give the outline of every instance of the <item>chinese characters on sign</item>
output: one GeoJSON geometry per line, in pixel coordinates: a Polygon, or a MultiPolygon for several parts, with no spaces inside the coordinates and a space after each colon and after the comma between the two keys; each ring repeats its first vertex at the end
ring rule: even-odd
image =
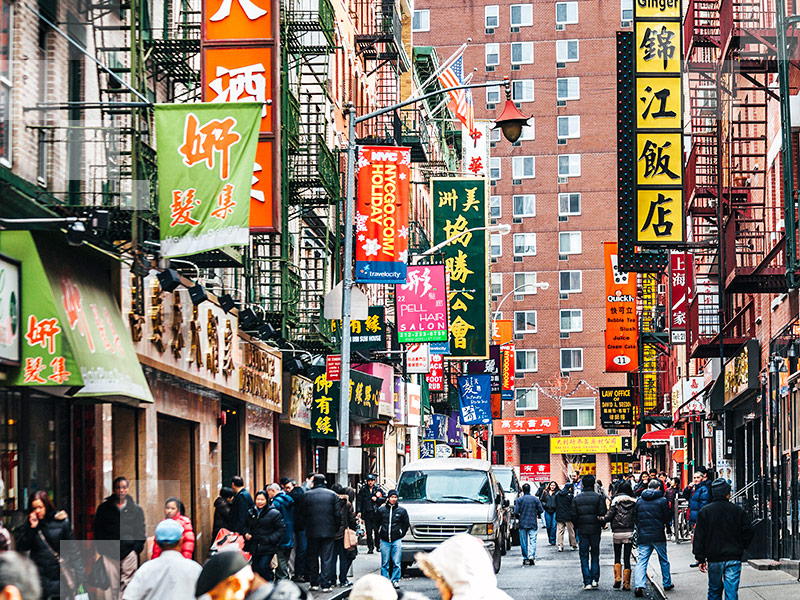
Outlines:
{"type": "Polygon", "coordinates": [[[448,332],[447,313],[447,296],[444,265],[419,265],[407,267],[407,283],[396,285],[396,312],[398,339],[399,343],[447,341],[448,332]]]}
{"type": "Polygon", "coordinates": [[[532,464],[520,465],[520,480],[523,482],[534,482],[539,483],[551,481],[550,472],[551,474],[551,468],[549,463],[545,464],[532,464]]]}
{"type": "Polygon", "coordinates": [[[494,435],[508,435],[535,434],[554,434],[558,433],[558,423],[556,418],[549,417],[500,419],[494,420],[494,435]]]}
{"type": "Polygon", "coordinates": [[[433,243],[438,244],[456,238],[442,249],[449,278],[448,306],[451,355],[454,359],[476,358],[487,358],[489,341],[488,292],[486,283],[488,278],[487,255],[487,237],[484,230],[473,230],[487,226],[486,202],[486,178],[431,178],[431,192],[433,207],[433,243]]]}
{"type": "Polygon", "coordinates": [[[628,428],[633,427],[633,411],[634,401],[632,388],[618,387],[613,387],[609,388],[600,388],[600,402],[601,426],[606,429],[613,428],[628,428]]]}
{"type": "MultiPolygon", "coordinates": [[[[311,437],[318,439],[337,439],[338,425],[338,409],[340,382],[329,381],[323,372],[314,381],[311,414],[311,437]]],[[[352,369],[350,373],[350,383],[349,400],[351,420],[362,422],[374,421],[378,416],[378,409],[383,380],[379,378],[352,369]]]]}
{"type": "Polygon", "coordinates": [[[638,339],[636,305],[636,274],[619,271],[618,264],[617,242],[604,242],[605,285],[606,297],[606,329],[605,334],[606,356],[606,372],[628,372],[636,370],[638,366],[638,339]]]}
{"type": "Polygon", "coordinates": [[[551,437],[551,454],[593,454],[616,453],[621,452],[622,444],[622,438],[618,436],[605,436],[603,437],[551,437]]]}
{"type": "Polygon", "coordinates": [[[682,52],[680,0],[669,0],[664,2],[637,2],[635,8],[635,52],[636,166],[636,242],[642,246],[663,246],[684,241],[683,178],[683,123],[681,69],[682,52]]]}
{"type": "Polygon", "coordinates": [[[672,344],[685,344],[687,327],[688,307],[692,299],[694,270],[693,265],[693,255],[685,252],[672,252],[670,256],[669,280],[669,305],[670,309],[669,318],[670,339],[672,344]]]}
{"type": "Polygon", "coordinates": [[[363,146],[358,148],[357,179],[358,183],[356,209],[355,282],[396,284],[405,283],[408,258],[408,219],[410,184],[410,169],[411,149],[385,146],[363,146]]]}
{"type": "MultiPolygon", "coordinates": [[[[375,349],[384,349],[386,344],[386,339],[385,308],[382,306],[370,306],[368,309],[368,318],[365,320],[351,320],[351,348],[353,351],[375,349]]],[[[331,321],[332,332],[338,336],[338,332],[341,326],[341,320],[337,319],[331,321]]]]}
{"type": "Polygon", "coordinates": [[[463,425],[489,424],[491,420],[490,375],[485,373],[480,375],[464,375],[458,377],[458,393],[460,409],[460,420],[463,425]]]}

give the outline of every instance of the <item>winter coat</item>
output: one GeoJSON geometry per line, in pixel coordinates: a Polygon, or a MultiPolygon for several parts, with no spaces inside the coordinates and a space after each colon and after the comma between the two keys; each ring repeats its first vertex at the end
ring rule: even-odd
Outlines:
{"type": "Polygon", "coordinates": [[[406,509],[397,504],[393,505],[386,503],[378,509],[379,531],[379,536],[381,540],[391,542],[402,539],[407,532],[410,526],[409,517],[406,509]]]}
{"type": "Polygon", "coordinates": [[[340,527],[341,517],[340,502],[337,494],[323,486],[316,486],[304,494],[304,515],[307,537],[313,539],[317,538],[334,539],[340,527]]]}
{"type": "Polygon", "coordinates": [[[634,494],[637,498],[640,497],[643,492],[647,489],[649,482],[645,482],[641,480],[635,485],[634,490],[634,494]]]}
{"type": "Polygon", "coordinates": [[[597,517],[604,517],[607,511],[606,498],[594,491],[585,490],[573,499],[571,510],[571,519],[576,531],[582,535],[593,535],[601,533],[601,522],[597,517]]]}
{"type": "Polygon", "coordinates": [[[340,540],[344,538],[344,533],[346,528],[349,528],[353,530],[357,529],[358,525],[354,508],[347,495],[339,495],[341,511],[341,520],[339,528],[335,537],[336,540],[340,540]]]}
{"type": "Polygon", "coordinates": [[[289,494],[292,498],[294,502],[294,531],[299,532],[304,531],[305,527],[304,516],[304,510],[305,490],[300,486],[295,486],[289,494]]]}
{"type": "Polygon", "coordinates": [[[690,525],[694,525],[696,523],[697,517],[701,509],[711,501],[711,494],[710,485],[704,481],[693,488],[689,502],[689,521],[690,525]]]}
{"type": "Polygon", "coordinates": [[[540,498],[543,508],[546,512],[551,514],[555,513],[556,509],[556,495],[558,492],[551,493],[547,490],[542,493],[540,498]]]}
{"type": "Polygon", "coordinates": [[[556,509],[555,513],[557,522],[562,523],[571,522],[571,506],[574,496],[574,492],[572,484],[566,484],[560,491],[556,493],[556,509]]]}
{"type": "Polygon", "coordinates": [[[537,497],[530,494],[523,494],[516,499],[514,507],[514,514],[518,517],[520,529],[529,529],[538,530],[538,518],[544,511],[541,501],[537,497]]]}
{"type": "Polygon", "coordinates": [[[364,517],[369,517],[376,513],[379,508],[386,500],[385,493],[381,487],[375,484],[371,490],[368,485],[364,483],[359,490],[357,496],[357,510],[364,517]],[[372,501],[372,497],[376,497],[376,501],[372,501]]]}
{"type": "Polygon", "coordinates": [[[109,540],[117,543],[98,543],[97,548],[100,553],[107,556],[116,556],[118,552],[120,558],[125,557],[131,552],[140,553],[144,548],[146,538],[144,514],[142,509],[129,495],[122,509],[118,508],[116,496],[110,495],[98,507],[95,513],[93,530],[95,540],[109,540]]]}
{"type": "Polygon", "coordinates": [[[260,510],[255,505],[249,510],[245,526],[245,534],[251,534],[251,539],[247,541],[245,546],[246,550],[256,555],[272,555],[276,553],[286,531],[286,526],[280,511],[276,508],[266,506],[260,510]]]}
{"type": "Polygon", "coordinates": [[[605,523],[611,523],[611,528],[613,532],[633,532],[636,522],[636,499],[627,495],[618,495],[613,498],[610,508],[603,519],[605,523]]]}
{"type": "Polygon", "coordinates": [[[699,511],[693,539],[693,553],[698,562],[710,562],[741,561],[744,550],[749,546],[754,536],[754,531],[750,519],[742,508],[730,502],[723,497],[712,501],[699,511]]]}
{"type": "Polygon", "coordinates": [[[636,522],[638,529],[638,545],[649,545],[666,542],[665,526],[672,521],[672,513],[662,491],[657,489],[646,489],[641,495],[636,505],[636,522]]]}
{"type": "Polygon", "coordinates": [[[674,502],[676,495],[676,490],[673,486],[668,486],[664,493],[667,500],[669,504],[672,510],[674,506],[674,502]]]}
{"type": "MultiPolygon", "coordinates": [[[[194,533],[191,521],[187,516],[179,514],[173,518],[183,526],[183,539],[180,552],[186,559],[192,559],[195,543],[195,533],[194,533]]],[[[162,549],[156,542],[153,546],[151,558],[154,559],[161,555],[162,549]]]]}
{"type": "Polygon", "coordinates": [[[280,548],[292,548],[294,543],[294,519],[295,511],[293,498],[288,494],[282,491],[276,494],[272,500],[271,506],[280,512],[285,525],[285,529],[284,534],[279,543],[280,548]]]}
{"type": "Polygon", "coordinates": [[[74,544],[61,544],[62,541],[70,541],[75,539],[72,527],[69,520],[63,510],[56,513],[49,513],[40,521],[35,529],[30,527],[30,523],[27,519],[16,533],[16,551],[21,552],[30,552],[30,558],[37,567],[42,587],[42,598],[60,597],[60,564],[51,549],[60,555],[75,570],[78,581],[85,581],[81,558],[74,544]],[[41,539],[38,532],[42,533],[47,543],[41,539]]]}
{"type": "Polygon", "coordinates": [[[233,531],[240,533],[244,533],[245,524],[249,510],[254,506],[254,500],[248,491],[243,488],[235,495],[231,505],[230,524],[233,531]]]}
{"type": "Polygon", "coordinates": [[[214,509],[212,537],[211,541],[216,540],[217,535],[222,528],[231,530],[231,503],[219,496],[214,503],[214,509]]]}

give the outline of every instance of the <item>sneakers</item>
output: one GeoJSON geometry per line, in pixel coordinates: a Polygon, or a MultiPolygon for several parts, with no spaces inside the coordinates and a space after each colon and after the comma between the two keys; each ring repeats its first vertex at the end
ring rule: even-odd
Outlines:
{"type": "Polygon", "coordinates": [[[599,587],[599,583],[596,581],[592,581],[591,586],[593,588],[597,588],[599,587]]]}
{"type": "Polygon", "coordinates": [[[584,590],[591,590],[593,589],[591,584],[585,584],[583,587],[584,590]]]}
{"type": "Polygon", "coordinates": [[[533,566],[534,564],[535,566],[535,560],[533,559],[529,559],[529,565],[533,566]]]}
{"type": "Polygon", "coordinates": [[[528,565],[529,564],[529,560],[527,559],[523,559],[522,564],[524,566],[528,565]]]}
{"type": "Polygon", "coordinates": [[[340,582],[340,587],[349,587],[353,585],[352,581],[346,580],[342,582],[340,582]]]}
{"type": "Polygon", "coordinates": [[[670,591],[674,589],[674,584],[671,584],[667,586],[664,586],[664,591],[670,591]]]}
{"type": "Polygon", "coordinates": [[[332,588],[330,587],[322,587],[320,591],[324,593],[327,593],[332,591],[332,588]]]}
{"type": "Polygon", "coordinates": [[[373,549],[369,549],[367,553],[368,554],[374,554],[374,550],[373,549]]]}
{"type": "Polygon", "coordinates": [[[558,552],[563,552],[564,550],[563,546],[558,546],[558,552]]]}
{"type": "Polygon", "coordinates": [[[399,589],[400,587],[399,582],[397,581],[393,581],[392,583],[395,589],[399,589]]]}
{"type": "Polygon", "coordinates": [[[310,591],[318,591],[320,590],[320,586],[318,585],[311,585],[309,588],[310,591]]]}
{"type": "Polygon", "coordinates": [[[691,569],[692,568],[696,568],[700,565],[699,564],[698,562],[694,562],[689,565],[691,569]]]}
{"type": "Polygon", "coordinates": [[[576,545],[572,546],[571,547],[573,551],[574,551],[578,550],[578,546],[576,545]]]}
{"type": "Polygon", "coordinates": [[[637,597],[643,597],[644,595],[644,589],[642,588],[635,588],[634,592],[634,596],[637,597]]]}

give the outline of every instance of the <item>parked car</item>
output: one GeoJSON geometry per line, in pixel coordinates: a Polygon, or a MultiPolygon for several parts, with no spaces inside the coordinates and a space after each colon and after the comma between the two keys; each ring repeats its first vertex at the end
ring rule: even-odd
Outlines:
{"type": "Polygon", "coordinates": [[[511,544],[515,545],[519,545],[519,529],[518,520],[514,514],[514,510],[515,500],[521,492],[521,485],[515,469],[509,466],[494,466],[493,469],[498,484],[502,487],[505,497],[509,501],[508,514],[508,531],[509,549],[511,544]]]}
{"type": "Polygon", "coordinates": [[[475,459],[455,458],[433,459],[416,460],[403,468],[397,487],[400,504],[408,511],[411,526],[402,543],[401,568],[406,569],[412,565],[416,553],[421,551],[430,552],[453,534],[468,533],[482,540],[486,549],[493,561],[495,572],[500,570],[505,541],[504,526],[505,512],[509,506],[496,480],[489,462],[475,459]]]}

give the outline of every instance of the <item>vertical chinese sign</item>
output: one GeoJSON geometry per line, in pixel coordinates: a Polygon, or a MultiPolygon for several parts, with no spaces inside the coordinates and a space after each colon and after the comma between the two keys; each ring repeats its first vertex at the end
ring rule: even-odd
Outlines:
{"type": "Polygon", "coordinates": [[[683,156],[683,124],[681,71],[683,47],[681,40],[681,4],[679,0],[668,2],[637,3],[635,7],[634,28],[635,34],[634,85],[636,101],[636,243],[642,246],[662,247],[682,243],[684,239],[683,156]]]}
{"type": "Polygon", "coordinates": [[[670,341],[673,345],[686,343],[686,334],[688,314],[688,306],[692,298],[693,278],[693,255],[685,252],[672,252],[670,256],[669,280],[669,305],[670,309],[669,318],[670,341]]]}
{"type": "Polygon", "coordinates": [[[438,244],[459,236],[442,249],[449,278],[448,310],[451,347],[450,357],[454,359],[483,359],[488,357],[489,347],[489,314],[487,250],[487,237],[484,229],[487,225],[486,178],[432,178],[431,183],[431,193],[433,208],[433,243],[438,244]]]}
{"type": "Polygon", "coordinates": [[[276,231],[279,221],[277,183],[273,179],[273,174],[279,171],[280,158],[278,146],[275,142],[277,111],[274,103],[277,81],[275,70],[276,43],[279,15],[271,0],[203,0],[202,5],[202,35],[201,39],[202,101],[222,103],[249,101],[259,102],[262,106],[257,150],[251,175],[250,208],[249,224],[252,232],[276,231]]]}
{"type": "Polygon", "coordinates": [[[491,408],[490,404],[491,386],[489,373],[478,375],[464,375],[458,377],[458,393],[460,409],[460,420],[462,424],[467,425],[489,424],[491,420],[491,408]]]}
{"type": "Polygon", "coordinates": [[[606,297],[606,324],[605,339],[607,372],[630,372],[638,369],[638,355],[636,301],[636,274],[619,271],[617,242],[604,242],[605,287],[606,297]]]}
{"type": "Polygon", "coordinates": [[[448,333],[447,310],[447,295],[444,265],[412,265],[407,268],[407,283],[396,286],[396,314],[398,342],[403,343],[447,341],[448,333]]]}
{"type": "Polygon", "coordinates": [[[239,104],[172,104],[155,106],[155,118],[158,147],[157,160],[159,175],[159,215],[162,257],[186,256],[230,245],[247,245],[249,241],[249,218],[252,163],[255,159],[261,105],[251,102],[239,104]]]}
{"type": "Polygon", "coordinates": [[[465,165],[465,170],[475,177],[484,177],[488,176],[489,162],[489,136],[490,122],[483,120],[474,122],[474,129],[470,130],[466,127],[462,127],[463,165],[465,165]]]}
{"type": "Polygon", "coordinates": [[[355,274],[355,282],[394,284],[405,283],[408,257],[408,222],[411,149],[382,146],[375,147],[363,146],[358,148],[357,179],[355,274]]]}

